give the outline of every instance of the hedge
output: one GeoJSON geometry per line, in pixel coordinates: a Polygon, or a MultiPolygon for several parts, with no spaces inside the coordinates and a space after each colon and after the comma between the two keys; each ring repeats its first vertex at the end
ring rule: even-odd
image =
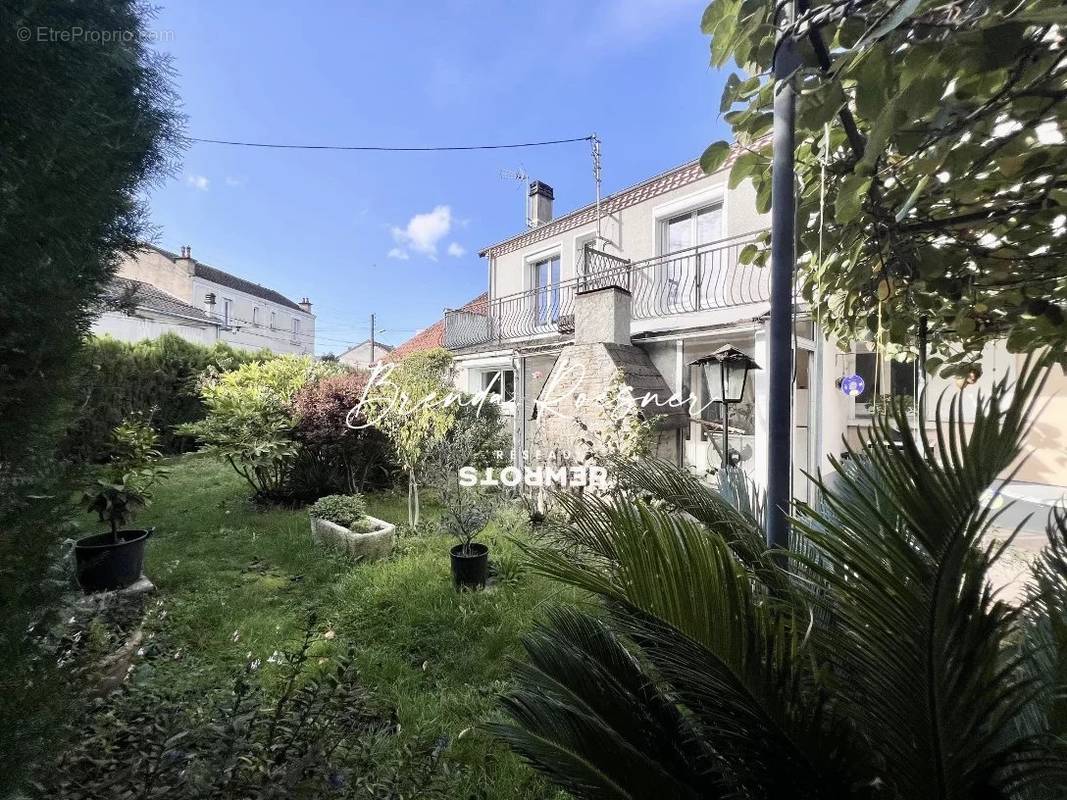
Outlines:
{"type": "Polygon", "coordinates": [[[190,343],[174,334],[165,334],[157,339],[133,343],[122,342],[108,337],[90,338],[86,343],[76,368],[73,397],[74,405],[72,421],[60,446],[60,456],[74,462],[100,462],[108,459],[111,431],[133,412],[147,415],[160,437],[160,449],[168,454],[192,449],[194,441],[173,431],[176,425],[202,419],[206,412],[197,390],[197,382],[206,369],[225,370],[273,357],[269,351],[251,352],[234,348],[221,341],[210,347],[190,343]]]}

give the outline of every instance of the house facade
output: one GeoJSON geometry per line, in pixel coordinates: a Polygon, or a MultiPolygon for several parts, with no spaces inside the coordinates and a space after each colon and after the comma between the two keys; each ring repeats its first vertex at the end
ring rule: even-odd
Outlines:
{"type": "MultiPolygon", "coordinates": [[[[146,244],[135,256],[124,259],[119,268],[117,281],[110,294],[127,291],[132,283],[151,288],[156,304],[165,304],[160,298],[166,298],[195,313],[197,324],[178,324],[169,320],[167,329],[197,343],[226,342],[234,346],[252,350],[267,349],[275,353],[313,354],[315,349],[315,318],[307,297],[297,303],[278,292],[194,259],[187,245],[177,254],[146,244]]],[[[104,312],[93,327],[94,333],[108,334],[130,342],[162,334],[161,323],[135,304],[126,303],[121,310],[104,312]]]]}
{"type": "Polygon", "coordinates": [[[376,341],[372,343],[370,339],[352,346],[338,356],[338,361],[353,368],[367,370],[380,361],[385,360],[390,353],[394,350],[393,346],[376,341]]]}
{"type": "MultiPolygon", "coordinates": [[[[443,344],[455,354],[457,387],[472,392],[487,389],[497,394],[513,428],[517,466],[574,443],[577,431],[564,421],[576,415],[573,393],[595,397],[614,373],[620,372],[637,397],[652,394],[662,402],[673,396],[693,400],[686,408],[647,409],[658,417],[656,452],[705,476],[723,463],[723,412],[717,367],[707,359],[726,344],[744,352],[758,365],[768,364],[769,278],[765,269],[741,263],[741,250],[769,225],[769,216],[757,213],[754,187],[747,181],[732,189],[727,183],[733,156],[719,172],[706,176],[697,162],[687,163],[616,193],[596,204],[553,218],[554,191],[537,180],[530,185],[529,228],[481,251],[487,261],[488,293],[480,303],[445,312],[443,344]]],[[[870,424],[868,404],[878,394],[915,394],[923,387],[914,365],[887,362],[861,344],[845,352],[825,340],[802,301],[796,307],[793,416],[794,496],[806,500],[813,492],[804,473],[829,468],[829,457],[842,454],[843,440],[857,442],[860,430],[870,424]],[[840,378],[858,374],[865,378],[864,392],[852,397],[840,389],[840,378]]],[[[768,373],[758,368],[749,375],[742,402],[729,406],[727,457],[764,486],[771,443],[767,437],[768,373]]],[[[1020,478],[1044,485],[1067,485],[1067,464],[1063,456],[1067,427],[1046,414],[1035,427],[1044,432],[1034,442],[1033,468],[1020,478]]],[[[981,378],[964,390],[971,410],[977,394],[1015,365],[1016,359],[999,346],[989,348],[981,378]]],[[[936,378],[928,380],[933,397],[950,385],[936,378]]]]}

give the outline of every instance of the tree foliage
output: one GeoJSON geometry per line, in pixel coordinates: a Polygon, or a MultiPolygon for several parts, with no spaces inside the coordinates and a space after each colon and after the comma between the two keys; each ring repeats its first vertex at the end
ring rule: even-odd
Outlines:
{"type": "Polygon", "coordinates": [[[42,3],[29,0],[6,0],[0,7],[0,197],[0,248],[3,276],[0,286],[0,462],[14,463],[37,446],[50,448],[62,430],[55,413],[62,407],[71,361],[94,317],[94,305],[123,252],[131,252],[149,232],[141,192],[151,182],[165,175],[178,149],[182,119],[171,87],[168,60],[147,44],[148,10],[137,0],[94,0],[76,3],[42,3]],[[63,42],[49,38],[50,33],[76,30],[100,33],[129,32],[129,36],[111,36],[63,42]]]}
{"type": "Polygon", "coordinates": [[[1067,515],[1054,512],[1049,521],[1049,546],[1035,571],[1026,605],[1013,607],[994,592],[988,576],[1005,549],[988,535],[1001,519],[982,496],[997,476],[1017,463],[1044,370],[1025,369],[1014,383],[1005,377],[979,403],[972,423],[964,422],[962,394],[954,398],[934,435],[913,430],[902,406],[877,419],[846,467],[835,462],[835,484],[821,486],[822,504],[801,509],[788,553],[768,549],[760,523],[737,503],[704,487],[695,477],[668,462],[618,460],[614,465],[626,490],[609,498],[565,497],[575,522],[527,548],[537,571],[591,593],[603,602],[600,614],[566,608],[526,639],[529,660],[517,666],[517,684],[504,701],[515,723],[495,729],[549,778],[578,798],[884,798],[888,800],[1053,800],[1067,793],[1067,730],[1063,710],[1067,676],[1067,515]]]}
{"type": "MultiPolygon", "coordinates": [[[[859,3],[832,0],[804,5],[786,33],[796,44],[799,62],[789,78],[797,91],[797,161],[799,249],[804,295],[820,320],[840,341],[873,340],[889,356],[914,354],[923,319],[934,355],[927,367],[963,375],[989,341],[1007,336],[1009,349],[1018,352],[1050,347],[1059,353],[1067,352],[1067,235],[1067,177],[1061,167],[1067,157],[1067,53],[1064,46],[1063,10],[1058,0],[876,0],[859,3]],[[822,47],[811,34],[821,29],[822,47]]],[[[761,212],[770,208],[770,139],[774,85],[769,78],[775,52],[775,4],[766,0],[714,0],[703,15],[703,30],[711,36],[712,64],[736,63],[743,71],[728,78],[720,106],[742,151],[730,170],[729,185],[752,178],[761,212]]],[[[709,173],[723,166],[731,148],[719,141],[705,151],[702,163],[709,173]]],[[[742,254],[742,261],[767,263],[767,247],[752,246],[742,254]]]]}
{"type": "Polygon", "coordinates": [[[417,472],[431,448],[446,435],[454,423],[457,412],[455,404],[446,405],[443,400],[453,389],[451,383],[452,357],[443,347],[409,354],[376,380],[368,394],[365,411],[368,420],[388,436],[394,447],[398,461],[409,477],[409,523],[415,528],[419,521],[417,472]]]}

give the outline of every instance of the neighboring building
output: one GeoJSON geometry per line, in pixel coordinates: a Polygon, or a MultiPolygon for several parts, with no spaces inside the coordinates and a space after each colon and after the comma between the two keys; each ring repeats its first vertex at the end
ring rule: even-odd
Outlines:
{"type": "Polygon", "coordinates": [[[394,350],[394,346],[379,342],[372,342],[368,339],[347,349],[338,356],[338,361],[352,367],[362,369],[369,369],[378,362],[384,360],[394,350]]]}
{"type": "MultiPolygon", "coordinates": [[[[488,293],[478,304],[445,313],[441,343],[456,355],[456,386],[471,392],[490,385],[503,387],[505,410],[512,413],[517,462],[570,446],[578,434],[560,420],[577,413],[568,399],[550,419],[538,419],[535,402],[582,368],[587,375],[581,390],[594,396],[618,368],[640,396],[654,386],[660,399],[694,396],[699,410],[659,414],[658,454],[703,474],[721,463],[722,412],[715,369],[708,374],[695,363],[727,343],[749,354],[759,365],[768,365],[769,278],[766,269],[740,263],[741,250],[770,225],[768,216],[757,212],[754,187],[747,180],[732,190],[727,183],[733,156],[720,171],[706,176],[697,161],[682,165],[601,200],[599,230],[595,203],[553,219],[553,189],[538,181],[529,184],[529,228],[481,251],[488,262],[488,293]]],[[[798,300],[795,329],[794,435],[794,493],[803,499],[811,495],[804,473],[829,468],[829,457],[841,455],[843,437],[853,442],[871,419],[865,403],[875,394],[913,394],[922,386],[913,366],[884,362],[869,352],[841,352],[820,335],[804,304],[798,300]],[[858,399],[844,395],[836,379],[854,372],[866,377],[867,388],[858,399]]],[[[770,444],[767,437],[768,373],[764,368],[751,374],[743,403],[730,406],[730,447],[734,458],[759,483],[764,485],[770,444]]],[[[1067,430],[1046,413],[1031,444],[1038,452],[1024,476],[1037,484],[1067,485],[1063,447],[1067,430]]],[[[989,349],[982,378],[967,390],[972,411],[975,395],[1016,360],[1000,346],[989,349]]],[[[936,397],[947,382],[930,379],[931,396],[936,397]]]]}
{"type": "Polygon", "coordinates": [[[115,277],[105,291],[102,305],[104,310],[94,323],[93,333],[106,334],[120,340],[133,342],[157,338],[165,333],[173,333],[196,344],[209,345],[218,340],[221,323],[209,316],[201,309],[184,302],[150,284],[128,278],[115,277]]]}
{"type": "Polygon", "coordinates": [[[218,340],[246,349],[268,349],[276,353],[315,353],[315,318],[311,311],[311,303],[305,298],[297,303],[275,291],[194,259],[187,245],[177,254],[147,244],[134,257],[123,260],[109,294],[114,298],[129,290],[131,282],[152,288],[156,305],[164,303],[163,299],[199,313],[201,325],[173,323],[157,319],[158,311],[149,313],[146,308],[125,303],[122,311],[108,310],[98,320],[92,330],[130,341],[153,337],[162,326],[192,341],[211,342],[218,340]]]}

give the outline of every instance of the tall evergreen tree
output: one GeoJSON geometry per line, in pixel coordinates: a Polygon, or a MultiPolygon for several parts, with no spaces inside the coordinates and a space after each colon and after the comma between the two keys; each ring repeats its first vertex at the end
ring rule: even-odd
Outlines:
{"type": "Polygon", "coordinates": [[[90,325],[102,288],[113,273],[122,253],[131,251],[149,233],[142,192],[149,183],[166,175],[179,151],[182,121],[171,86],[168,60],[150,44],[150,9],[136,0],[88,0],[43,3],[30,0],[0,0],[0,339],[0,464],[11,466],[32,450],[46,451],[59,433],[64,384],[74,357],[90,325]]]}

